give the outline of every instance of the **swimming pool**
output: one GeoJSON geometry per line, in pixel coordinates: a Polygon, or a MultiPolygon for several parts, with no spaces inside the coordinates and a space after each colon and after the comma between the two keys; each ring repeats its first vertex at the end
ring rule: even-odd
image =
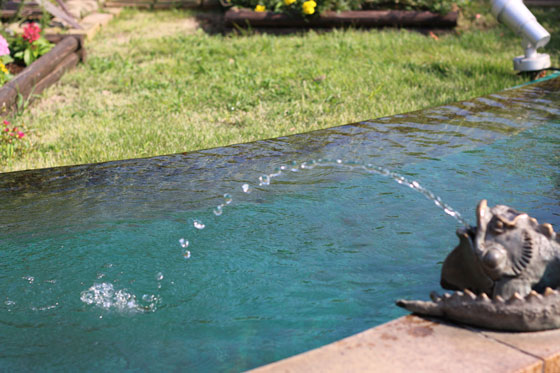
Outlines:
{"type": "Polygon", "coordinates": [[[422,185],[474,223],[474,205],[483,198],[528,212],[540,221],[560,227],[560,77],[543,82],[460,103],[293,136],[184,154],[97,164],[0,174],[0,369],[5,370],[144,370],[237,371],[252,368],[329,343],[405,314],[393,304],[396,298],[423,298],[439,284],[440,263],[457,242],[454,232],[458,223],[421,194],[382,175],[363,171],[362,165],[382,166],[422,185]],[[319,159],[330,159],[333,166],[304,167],[319,159]]]}

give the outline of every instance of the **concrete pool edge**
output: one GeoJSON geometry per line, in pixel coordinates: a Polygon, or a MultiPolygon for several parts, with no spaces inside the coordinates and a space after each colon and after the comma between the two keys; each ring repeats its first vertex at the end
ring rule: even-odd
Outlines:
{"type": "Polygon", "coordinates": [[[477,372],[540,372],[551,373],[560,371],[560,330],[526,333],[497,332],[456,325],[441,320],[421,318],[414,315],[407,315],[335,342],[255,369],[251,371],[256,373],[277,372],[403,372],[407,371],[422,372],[443,372],[471,370],[477,372]]]}

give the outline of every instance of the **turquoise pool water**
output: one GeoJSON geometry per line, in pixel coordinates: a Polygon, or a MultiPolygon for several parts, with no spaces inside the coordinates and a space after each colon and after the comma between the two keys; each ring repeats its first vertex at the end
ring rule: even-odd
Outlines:
{"type": "Polygon", "coordinates": [[[556,79],[453,105],[295,136],[186,154],[54,169],[0,174],[0,370],[241,371],[320,346],[405,314],[393,304],[396,298],[426,298],[430,291],[439,288],[440,263],[457,242],[454,231],[460,224],[423,195],[389,178],[340,165],[302,170],[301,163],[322,158],[383,166],[421,184],[474,223],[474,206],[484,197],[492,204],[508,204],[560,228],[560,79],[556,79]],[[259,176],[274,174],[282,165],[286,168],[267,185],[259,185],[259,176]]]}

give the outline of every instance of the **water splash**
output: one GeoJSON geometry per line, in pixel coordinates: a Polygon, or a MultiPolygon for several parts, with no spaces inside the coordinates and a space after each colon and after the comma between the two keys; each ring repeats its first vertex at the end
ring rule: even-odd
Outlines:
{"type": "Polygon", "coordinates": [[[183,238],[179,239],[179,242],[182,248],[187,248],[189,245],[189,241],[183,238]]]}
{"type": "Polygon", "coordinates": [[[96,306],[107,310],[114,309],[123,312],[127,311],[132,312],[140,311],[141,312],[155,312],[160,299],[156,296],[153,296],[152,300],[144,304],[139,304],[134,294],[130,293],[125,289],[116,290],[113,284],[109,283],[95,283],[89,289],[81,292],[80,299],[83,303],[96,306]]]}

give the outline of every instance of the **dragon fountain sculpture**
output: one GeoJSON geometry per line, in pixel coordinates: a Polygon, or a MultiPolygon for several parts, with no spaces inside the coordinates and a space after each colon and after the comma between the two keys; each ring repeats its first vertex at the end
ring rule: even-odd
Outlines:
{"type": "Polygon", "coordinates": [[[555,233],[550,223],[539,224],[536,219],[505,205],[488,206],[486,200],[481,200],[476,209],[477,227],[459,228],[456,232],[461,243],[447,256],[442,266],[441,287],[456,291],[451,294],[446,293],[441,296],[434,292],[430,296],[433,301],[397,300],[397,305],[419,315],[440,317],[453,321],[483,328],[518,332],[543,330],[560,328],[560,289],[555,289],[560,287],[560,235],[555,233]]]}

